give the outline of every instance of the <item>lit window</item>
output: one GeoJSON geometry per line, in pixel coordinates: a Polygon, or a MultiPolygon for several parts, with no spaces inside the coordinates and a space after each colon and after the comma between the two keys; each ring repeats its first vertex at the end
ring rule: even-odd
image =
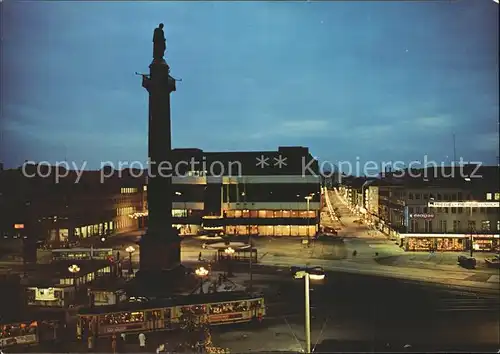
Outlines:
{"type": "Polygon", "coordinates": [[[498,193],[495,193],[494,199],[496,200],[500,200],[500,193],[496,192],[498,193]]]}
{"type": "Polygon", "coordinates": [[[492,193],[487,193],[486,196],[487,201],[488,200],[492,200],[492,193]]]}

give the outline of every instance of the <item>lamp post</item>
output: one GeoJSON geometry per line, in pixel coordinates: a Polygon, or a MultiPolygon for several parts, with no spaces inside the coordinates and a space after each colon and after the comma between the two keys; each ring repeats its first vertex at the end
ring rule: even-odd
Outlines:
{"type": "Polygon", "coordinates": [[[318,267],[303,267],[305,268],[300,268],[294,273],[294,278],[299,279],[304,278],[305,282],[305,336],[306,344],[305,353],[310,354],[311,352],[311,341],[310,318],[310,280],[322,280],[325,278],[325,274],[322,268],[318,267]]]}
{"type": "MultiPolygon", "coordinates": [[[[247,229],[248,239],[248,243],[250,246],[249,268],[249,273],[250,277],[249,282],[249,291],[252,292],[253,288],[253,273],[252,269],[253,255],[252,233],[250,224],[248,222],[247,229]]],[[[245,191],[241,194],[244,198],[244,202],[246,205],[247,201],[246,188],[246,182],[244,185],[245,191]]]]}
{"type": "Polygon", "coordinates": [[[75,297],[76,299],[77,287],[76,276],[79,271],[80,271],[80,267],[78,265],[74,264],[70,266],[69,265],[68,270],[71,274],[72,272],[73,278],[73,282],[75,289],[75,297]]]}
{"type": "Polygon", "coordinates": [[[205,268],[204,267],[200,267],[195,270],[195,274],[200,278],[200,294],[203,294],[203,288],[204,278],[208,275],[209,271],[205,268]]]}
{"type": "Polygon", "coordinates": [[[309,216],[310,210],[310,200],[312,199],[312,195],[314,194],[312,194],[305,197],[307,206],[307,233],[308,247],[310,247],[310,230],[309,232],[310,226],[310,214],[309,216]]]}
{"type": "Polygon", "coordinates": [[[224,251],[225,255],[226,253],[227,265],[227,275],[228,277],[232,277],[233,276],[231,268],[231,260],[232,256],[235,252],[235,250],[230,247],[226,248],[224,251]]]}
{"type": "Polygon", "coordinates": [[[135,252],[135,248],[133,246],[129,246],[124,250],[129,253],[129,275],[132,275],[133,273],[132,256],[132,254],[135,252]]]}

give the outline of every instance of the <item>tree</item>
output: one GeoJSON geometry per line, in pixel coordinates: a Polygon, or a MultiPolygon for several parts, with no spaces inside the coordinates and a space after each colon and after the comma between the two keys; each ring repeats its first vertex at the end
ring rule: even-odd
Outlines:
{"type": "Polygon", "coordinates": [[[205,353],[228,354],[229,350],[215,346],[212,341],[210,327],[206,313],[206,309],[203,307],[198,307],[193,306],[184,308],[180,320],[180,325],[186,335],[186,337],[182,346],[188,351],[192,352],[205,353]]]}

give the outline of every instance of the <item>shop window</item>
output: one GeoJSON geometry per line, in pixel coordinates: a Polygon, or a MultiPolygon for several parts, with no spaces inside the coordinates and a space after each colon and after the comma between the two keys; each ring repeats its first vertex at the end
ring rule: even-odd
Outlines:
{"type": "Polygon", "coordinates": [[[273,234],[273,226],[265,225],[260,225],[258,228],[258,232],[260,236],[272,236],[273,234]]]}
{"type": "Polygon", "coordinates": [[[235,212],[234,217],[237,218],[241,218],[242,216],[242,211],[240,210],[235,210],[235,212]]]}
{"type": "Polygon", "coordinates": [[[233,210],[227,210],[226,213],[226,217],[229,218],[234,218],[235,216],[235,211],[233,210]]]}
{"type": "Polygon", "coordinates": [[[490,221],[488,220],[485,220],[481,221],[481,230],[484,231],[489,231],[491,230],[490,221]]]}
{"type": "Polygon", "coordinates": [[[272,210],[267,210],[266,213],[266,217],[269,218],[274,218],[274,211],[272,210]]]}
{"type": "Polygon", "coordinates": [[[275,211],[274,212],[274,217],[277,218],[282,218],[283,216],[283,211],[279,210],[275,211]]]}
{"type": "Polygon", "coordinates": [[[303,218],[307,218],[308,216],[307,211],[300,211],[299,214],[300,217],[303,218]]]}
{"type": "Polygon", "coordinates": [[[291,212],[288,210],[284,210],[283,213],[283,218],[290,218],[291,216],[291,212]]]}
{"type": "Polygon", "coordinates": [[[258,213],[258,217],[261,218],[266,218],[266,210],[259,210],[258,213]]]}
{"type": "Polygon", "coordinates": [[[291,213],[291,217],[294,218],[298,218],[299,216],[298,211],[296,210],[292,210],[291,213]]]}
{"type": "Polygon", "coordinates": [[[243,218],[248,218],[250,217],[250,213],[249,210],[243,210],[242,214],[243,218]]]}
{"type": "Polygon", "coordinates": [[[250,213],[250,217],[253,218],[258,218],[258,211],[256,210],[251,210],[250,213]]]}

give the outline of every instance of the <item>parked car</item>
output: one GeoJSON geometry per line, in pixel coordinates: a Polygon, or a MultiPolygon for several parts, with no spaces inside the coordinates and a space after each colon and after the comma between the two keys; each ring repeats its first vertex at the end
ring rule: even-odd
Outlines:
{"type": "Polygon", "coordinates": [[[487,265],[487,267],[492,268],[500,268],[500,255],[496,255],[492,258],[485,259],[485,261],[487,265]]]}
{"type": "Polygon", "coordinates": [[[469,257],[461,255],[462,256],[458,256],[458,264],[464,268],[473,269],[476,267],[476,259],[473,257],[469,257]]]}

